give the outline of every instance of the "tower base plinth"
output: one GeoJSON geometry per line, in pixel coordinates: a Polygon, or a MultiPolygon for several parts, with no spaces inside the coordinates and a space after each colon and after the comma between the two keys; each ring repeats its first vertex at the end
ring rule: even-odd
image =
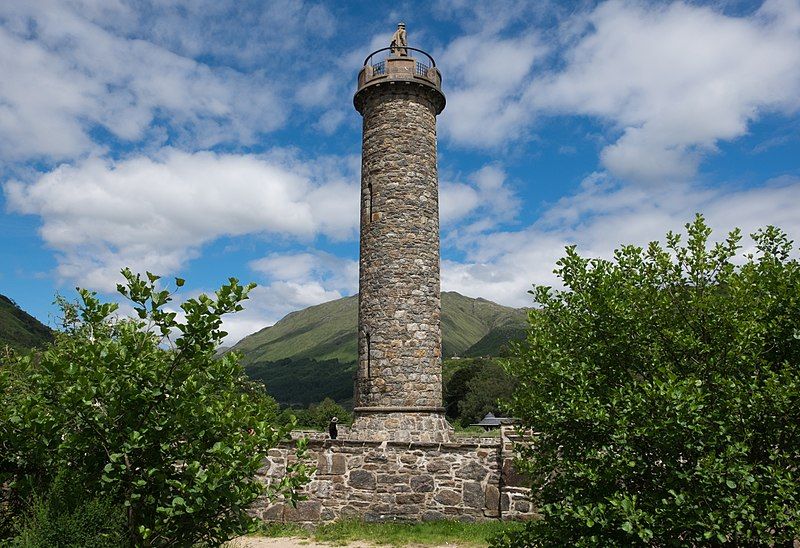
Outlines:
{"type": "Polygon", "coordinates": [[[451,442],[453,430],[445,418],[443,408],[395,408],[363,407],[354,409],[355,419],[347,438],[368,441],[387,441],[445,443],[451,442]]]}

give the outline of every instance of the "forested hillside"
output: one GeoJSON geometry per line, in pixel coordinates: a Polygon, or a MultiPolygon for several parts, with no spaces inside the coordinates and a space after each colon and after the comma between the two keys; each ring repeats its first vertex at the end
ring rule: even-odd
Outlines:
{"type": "Polygon", "coordinates": [[[0,293],[0,349],[7,345],[18,352],[40,346],[52,340],[52,333],[50,329],[35,318],[17,306],[15,302],[0,293]]]}

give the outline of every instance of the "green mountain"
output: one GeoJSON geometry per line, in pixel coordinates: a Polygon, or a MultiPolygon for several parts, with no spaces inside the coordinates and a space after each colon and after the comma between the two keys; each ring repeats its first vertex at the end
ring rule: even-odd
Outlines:
{"type": "MultiPolygon", "coordinates": [[[[346,403],[352,398],[353,376],[356,370],[358,296],[350,296],[291,313],[272,326],[263,329],[241,340],[231,349],[242,354],[242,361],[250,377],[264,381],[269,392],[281,403],[305,406],[328,397],[346,403]]],[[[509,340],[524,337],[527,310],[505,307],[484,299],[467,297],[454,292],[443,292],[442,297],[442,332],[444,357],[461,356],[496,356],[501,354],[509,340]]]]}
{"type": "Polygon", "coordinates": [[[53,338],[52,331],[46,326],[17,306],[15,302],[0,293],[0,350],[6,345],[17,351],[22,351],[37,347],[49,342],[53,338]]]}

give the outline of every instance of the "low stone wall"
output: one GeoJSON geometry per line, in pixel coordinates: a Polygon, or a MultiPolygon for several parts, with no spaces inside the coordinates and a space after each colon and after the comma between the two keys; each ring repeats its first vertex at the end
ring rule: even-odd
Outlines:
{"type": "MultiPolygon", "coordinates": [[[[460,440],[456,443],[382,442],[341,439],[329,440],[310,438],[308,445],[308,462],[316,467],[311,481],[304,489],[307,500],[299,502],[296,508],[282,502],[257,501],[253,508],[254,515],[268,522],[296,522],[312,524],[356,517],[369,521],[420,521],[450,519],[473,521],[493,519],[526,519],[535,515],[529,500],[529,489],[524,487],[524,479],[514,472],[508,438],[479,438],[460,440]]],[[[266,466],[260,471],[262,480],[267,483],[279,480],[285,472],[286,464],[295,458],[288,445],[271,450],[266,466]]]]}

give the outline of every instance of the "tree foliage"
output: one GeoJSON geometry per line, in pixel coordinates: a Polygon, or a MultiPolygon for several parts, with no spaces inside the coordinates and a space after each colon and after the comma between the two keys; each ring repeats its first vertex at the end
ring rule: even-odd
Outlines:
{"type": "Polygon", "coordinates": [[[304,409],[298,409],[288,408],[283,411],[282,417],[295,417],[298,427],[308,427],[326,431],[333,417],[337,418],[339,424],[348,425],[352,423],[352,414],[331,398],[324,398],[321,402],[310,404],[308,408],[304,409]]]}
{"type": "Polygon", "coordinates": [[[457,367],[450,374],[445,376],[443,390],[443,398],[447,416],[451,420],[456,421],[463,426],[478,422],[489,412],[493,413],[498,416],[502,415],[500,400],[508,397],[513,389],[515,382],[514,378],[506,372],[504,368],[498,360],[489,358],[474,358],[448,362],[449,367],[455,363],[457,367]]]}
{"type": "Polygon", "coordinates": [[[604,545],[791,544],[800,534],[800,264],[792,255],[792,243],[782,231],[771,226],[752,235],[754,248],[741,259],[739,230],[732,232],[723,243],[709,244],[710,230],[700,215],[687,228],[686,244],[678,234],[668,233],[665,248],[654,242],[644,249],[628,245],[617,250],[612,261],[582,258],[569,246],[556,271],[567,290],[537,287],[531,292],[542,309],[530,314],[528,339],[517,347],[517,359],[510,364],[520,381],[511,408],[535,434],[531,447],[520,449],[521,464],[530,474],[543,518],[528,525],[524,533],[507,535],[509,545],[604,545]]]}
{"type": "Polygon", "coordinates": [[[301,463],[267,493],[255,476],[268,449],[288,438],[289,427],[274,427],[277,405],[259,386],[247,380],[234,353],[215,360],[214,353],[225,334],[221,329],[223,314],[238,311],[250,288],[232,279],[212,296],[202,295],[181,303],[184,319],[168,307],[170,292],[157,288],[158,277],[148,273],[146,278],[123,271],[128,284],[117,289],[130,300],[138,319],[115,318],[116,304],[101,303],[94,293],[79,289],[80,303],[61,302],[65,329],[43,353],[12,359],[0,368],[0,485],[10,482],[8,509],[29,498],[34,491],[43,492],[59,471],[70,470],[85,479],[83,487],[86,500],[103,496],[124,508],[130,545],[188,545],[199,542],[217,544],[246,530],[250,520],[245,509],[257,496],[282,492],[292,499],[292,488],[306,477],[301,463]]]}

